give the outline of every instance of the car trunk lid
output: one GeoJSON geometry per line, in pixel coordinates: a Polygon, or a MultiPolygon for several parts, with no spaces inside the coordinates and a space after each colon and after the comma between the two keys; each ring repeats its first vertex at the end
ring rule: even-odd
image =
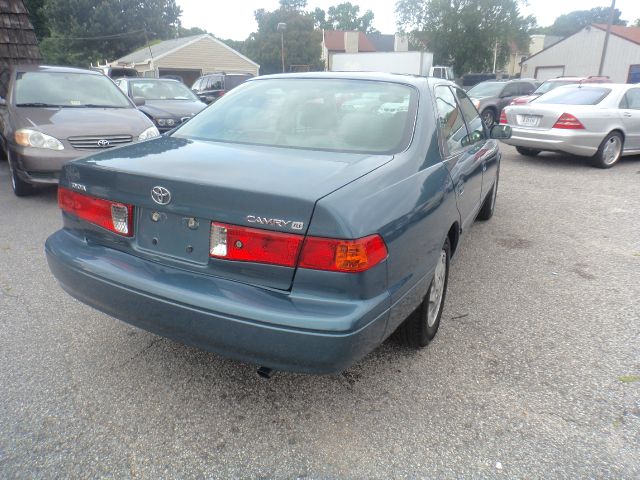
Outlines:
{"type": "Polygon", "coordinates": [[[393,159],[388,155],[353,154],[206,142],[166,137],[159,139],[109,151],[74,162],[67,167],[62,182],[81,186],[88,194],[135,205],[134,235],[129,244],[130,252],[141,257],[239,281],[281,289],[290,289],[294,268],[246,262],[235,262],[209,258],[210,227],[211,221],[302,235],[306,232],[316,201],[393,159]],[[154,189],[171,198],[151,195],[154,189]]]}

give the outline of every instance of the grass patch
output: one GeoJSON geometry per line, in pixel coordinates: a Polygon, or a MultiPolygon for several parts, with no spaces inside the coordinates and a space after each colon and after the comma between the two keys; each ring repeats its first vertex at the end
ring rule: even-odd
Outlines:
{"type": "Polygon", "coordinates": [[[618,377],[618,380],[623,383],[629,383],[640,382],[640,375],[626,375],[618,377]]]}

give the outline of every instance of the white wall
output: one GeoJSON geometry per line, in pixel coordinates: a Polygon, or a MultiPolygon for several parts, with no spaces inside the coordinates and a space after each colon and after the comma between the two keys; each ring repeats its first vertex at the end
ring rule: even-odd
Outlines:
{"type": "MultiPolygon", "coordinates": [[[[605,36],[605,31],[592,27],[587,27],[576,34],[554,45],[548,49],[523,62],[522,77],[535,77],[536,67],[564,67],[564,76],[580,76],[597,75],[605,36]]],[[[610,77],[613,82],[626,84],[630,65],[640,64],[640,46],[634,43],[611,34],[603,74],[610,77]]]]}

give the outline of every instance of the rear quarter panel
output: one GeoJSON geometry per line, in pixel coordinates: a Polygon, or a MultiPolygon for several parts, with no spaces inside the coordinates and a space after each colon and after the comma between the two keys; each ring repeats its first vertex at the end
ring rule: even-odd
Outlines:
{"type": "MultiPolygon", "coordinates": [[[[391,309],[386,335],[390,334],[418,305],[426,293],[439,252],[452,225],[460,221],[451,179],[448,170],[441,160],[437,132],[430,91],[425,83],[424,87],[420,89],[420,103],[413,142],[408,150],[396,155],[392,161],[322,199],[317,203],[308,232],[309,235],[343,238],[359,238],[376,232],[381,234],[388,248],[387,271],[387,280],[391,309]]],[[[302,279],[298,271],[294,286],[302,279]]]]}

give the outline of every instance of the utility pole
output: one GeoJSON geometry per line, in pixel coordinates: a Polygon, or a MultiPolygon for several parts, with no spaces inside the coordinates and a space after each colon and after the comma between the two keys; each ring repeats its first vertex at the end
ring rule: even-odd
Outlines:
{"type": "Polygon", "coordinates": [[[598,72],[598,76],[602,76],[608,45],[614,14],[616,0],[612,0],[612,2],[608,21],[602,53],[601,58],[600,64],[598,72]]]}
{"type": "Polygon", "coordinates": [[[285,71],[285,67],[284,46],[284,32],[286,29],[286,23],[282,22],[281,22],[277,24],[277,29],[281,34],[281,49],[282,69],[283,74],[285,71]]]}
{"type": "Polygon", "coordinates": [[[493,72],[495,75],[496,71],[497,61],[498,43],[498,40],[496,39],[494,50],[493,68],[493,72]]]}

